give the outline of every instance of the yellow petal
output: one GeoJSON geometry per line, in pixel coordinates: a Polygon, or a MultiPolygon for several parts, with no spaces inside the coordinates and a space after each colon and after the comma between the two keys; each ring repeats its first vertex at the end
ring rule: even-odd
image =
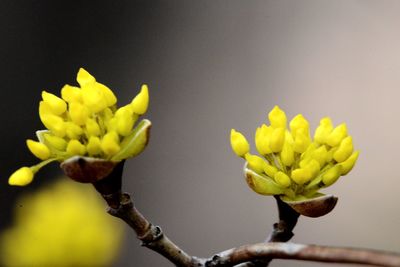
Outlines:
{"type": "Polygon", "coordinates": [[[293,150],[298,153],[302,153],[306,151],[309,146],[311,141],[309,135],[306,135],[308,134],[304,132],[304,128],[301,128],[297,130],[295,137],[293,146],[293,150]]]}
{"type": "Polygon", "coordinates": [[[149,97],[148,88],[146,84],[142,85],[140,93],[132,100],[131,104],[133,112],[139,115],[143,115],[147,110],[149,102],[149,97]]]}
{"type": "Polygon", "coordinates": [[[19,186],[23,186],[27,185],[32,182],[34,175],[32,171],[29,167],[21,167],[21,168],[14,172],[9,178],[8,183],[11,185],[19,186]]]}
{"type": "Polygon", "coordinates": [[[302,185],[305,183],[306,183],[312,179],[312,174],[310,170],[306,168],[300,168],[292,171],[291,176],[291,177],[297,184],[302,185]]]}
{"type": "Polygon", "coordinates": [[[231,146],[236,155],[240,156],[238,157],[243,157],[245,154],[249,152],[249,144],[245,137],[241,133],[236,131],[233,129],[232,128],[230,136],[231,146]]]}
{"type": "Polygon", "coordinates": [[[42,160],[45,160],[49,158],[51,153],[50,152],[49,148],[45,145],[39,142],[28,139],[26,142],[27,145],[29,149],[32,153],[34,155],[38,158],[42,160]]]}
{"type": "Polygon", "coordinates": [[[115,105],[117,103],[117,99],[113,92],[106,86],[100,83],[96,83],[97,88],[101,91],[104,97],[108,107],[115,105]]]}
{"type": "Polygon", "coordinates": [[[255,143],[257,151],[262,155],[266,155],[267,154],[272,153],[272,151],[270,147],[270,138],[273,131],[273,128],[263,124],[262,126],[257,128],[255,135],[255,143]]]}
{"type": "Polygon", "coordinates": [[[286,166],[291,166],[294,162],[294,151],[291,144],[287,141],[286,140],[281,151],[280,155],[282,163],[286,166]]]}
{"type": "Polygon", "coordinates": [[[275,128],[281,128],[286,129],[287,118],[285,112],[280,109],[279,106],[275,106],[268,115],[269,120],[272,127],[275,128]]]}
{"type": "Polygon", "coordinates": [[[328,156],[328,152],[325,146],[326,145],[322,145],[316,149],[312,152],[312,156],[311,157],[319,162],[320,166],[322,166],[327,162],[328,156]]]}
{"type": "Polygon", "coordinates": [[[304,118],[302,114],[299,114],[293,118],[290,122],[290,126],[291,132],[294,138],[296,138],[297,133],[299,129],[302,129],[303,134],[307,136],[309,135],[309,125],[308,121],[304,118]]]}
{"type": "Polygon", "coordinates": [[[126,136],[130,134],[135,121],[134,120],[132,114],[128,109],[124,108],[122,109],[117,110],[115,117],[116,117],[116,129],[119,134],[123,136],[126,136]]]}
{"type": "Polygon", "coordinates": [[[53,94],[49,93],[45,91],[42,91],[42,95],[43,101],[49,105],[54,115],[59,115],[63,114],[66,111],[67,107],[67,106],[64,100],[60,98],[53,94]]]}
{"type": "Polygon", "coordinates": [[[81,89],[83,102],[85,106],[89,108],[91,112],[96,113],[100,112],[107,108],[107,102],[105,97],[102,92],[93,85],[87,84],[89,85],[87,85],[81,89]]]}
{"type": "Polygon", "coordinates": [[[86,120],[86,130],[87,136],[88,138],[92,136],[99,136],[101,134],[101,130],[100,127],[97,122],[93,119],[90,118],[86,120]]]}
{"type": "Polygon", "coordinates": [[[47,115],[41,116],[41,120],[45,127],[48,129],[57,136],[62,137],[64,137],[66,133],[66,127],[65,123],[62,118],[55,115],[49,114],[47,115]]]}

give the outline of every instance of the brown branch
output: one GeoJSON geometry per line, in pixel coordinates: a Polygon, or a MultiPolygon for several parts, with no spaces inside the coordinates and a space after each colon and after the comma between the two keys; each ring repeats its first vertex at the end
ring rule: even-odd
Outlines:
{"type": "Polygon", "coordinates": [[[252,261],[255,259],[290,259],[321,262],[342,263],[361,264],[368,265],[392,267],[400,267],[400,254],[390,253],[372,250],[349,248],[343,248],[322,246],[310,245],[305,245],[290,243],[260,243],[262,244],[247,245],[222,252],[216,255],[205,263],[205,267],[223,267],[234,266],[243,262],[252,261]]]}
{"type": "Polygon", "coordinates": [[[177,266],[203,266],[199,259],[190,256],[175,244],[165,235],[160,227],[152,225],[134,206],[129,195],[125,193],[121,195],[119,208],[110,208],[108,212],[112,215],[125,221],[136,233],[138,239],[142,241],[142,245],[162,255],[177,266]]]}
{"type": "MultiPolygon", "coordinates": [[[[294,235],[293,230],[297,223],[300,214],[295,211],[289,206],[285,203],[277,196],[275,196],[276,202],[277,202],[279,218],[279,222],[273,225],[273,229],[268,237],[265,241],[266,243],[271,242],[286,242],[290,240],[294,235]]],[[[272,259],[267,259],[263,258],[265,259],[254,260],[237,265],[237,267],[267,267],[272,259]]]]}

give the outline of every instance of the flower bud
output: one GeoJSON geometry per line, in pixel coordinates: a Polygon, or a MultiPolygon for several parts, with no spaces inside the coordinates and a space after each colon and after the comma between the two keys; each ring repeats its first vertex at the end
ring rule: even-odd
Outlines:
{"type": "Polygon", "coordinates": [[[80,125],[84,125],[89,116],[90,111],[89,110],[87,107],[82,104],[78,102],[73,102],[69,104],[69,114],[71,119],[75,124],[80,125]]]}
{"type": "Polygon", "coordinates": [[[359,151],[355,151],[348,159],[344,161],[339,164],[342,168],[341,171],[341,175],[343,175],[343,176],[347,174],[351,171],[355,164],[357,160],[359,155],[359,151]]]}
{"type": "Polygon", "coordinates": [[[96,86],[103,95],[105,99],[106,103],[108,107],[115,105],[117,103],[117,99],[113,92],[106,86],[100,83],[96,82],[96,86]]]}
{"type": "Polygon", "coordinates": [[[269,177],[273,178],[278,171],[278,169],[276,167],[269,164],[265,162],[265,163],[263,167],[264,173],[266,173],[269,177]]]}
{"type": "Polygon", "coordinates": [[[65,123],[66,127],[66,132],[67,136],[71,139],[79,139],[83,132],[82,128],[76,124],[72,122],[67,122],[65,123]]]}
{"type": "Polygon", "coordinates": [[[262,155],[266,155],[267,154],[272,153],[272,151],[270,147],[270,138],[273,131],[273,127],[269,127],[264,124],[262,126],[257,128],[255,135],[255,143],[257,151],[262,155]]]}
{"type": "Polygon", "coordinates": [[[117,110],[121,112],[117,112],[115,116],[116,118],[116,129],[118,133],[122,136],[126,136],[130,134],[131,131],[134,124],[134,121],[131,113],[126,109],[121,109],[123,110],[117,110]]]}
{"type": "Polygon", "coordinates": [[[279,106],[275,106],[270,112],[268,115],[269,120],[272,127],[275,128],[281,128],[286,129],[287,118],[285,112],[280,109],[279,106]]]}
{"type": "Polygon", "coordinates": [[[11,185],[20,186],[24,186],[32,182],[34,175],[30,167],[22,167],[21,168],[14,172],[9,178],[8,183],[11,185]]]}
{"type": "Polygon", "coordinates": [[[333,125],[331,120],[329,117],[325,117],[320,120],[320,124],[315,131],[314,138],[315,141],[320,144],[325,144],[328,136],[329,136],[333,129],[333,125]]]}
{"type": "Polygon", "coordinates": [[[68,143],[66,150],[67,153],[72,156],[75,155],[84,155],[86,151],[86,150],[85,146],[78,141],[79,140],[73,139],[75,140],[70,140],[68,143]]]}
{"type": "Polygon", "coordinates": [[[66,133],[66,127],[65,123],[62,118],[59,117],[55,115],[49,114],[47,115],[41,116],[41,120],[45,127],[48,129],[57,136],[62,137],[64,137],[66,133]]]}
{"type": "Polygon", "coordinates": [[[298,129],[296,133],[293,146],[293,150],[298,153],[302,153],[306,151],[306,150],[310,144],[311,141],[309,136],[304,132],[304,128],[300,128],[302,129],[298,129]]]}
{"type": "Polygon", "coordinates": [[[66,111],[67,107],[67,106],[64,100],[58,97],[53,94],[49,93],[45,91],[42,91],[42,97],[43,101],[49,105],[54,115],[59,115],[63,114],[66,111]]]}
{"type": "Polygon", "coordinates": [[[236,131],[233,129],[232,128],[230,136],[231,146],[236,155],[237,155],[240,157],[244,157],[245,154],[249,152],[250,148],[249,149],[249,144],[245,137],[241,133],[236,131]]]}
{"type": "Polygon", "coordinates": [[[299,168],[294,170],[293,170],[291,174],[291,178],[299,185],[302,185],[306,183],[312,179],[312,175],[311,171],[307,168],[299,168]]]}
{"type": "Polygon", "coordinates": [[[328,156],[328,152],[325,146],[326,145],[321,145],[321,146],[314,150],[312,154],[312,158],[318,161],[321,167],[322,166],[327,162],[328,156]]]}
{"type": "Polygon", "coordinates": [[[148,88],[146,84],[142,85],[140,93],[132,100],[131,104],[133,112],[139,115],[143,115],[147,110],[149,102],[149,97],[148,88]]]}
{"type": "Polygon", "coordinates": [[[116,154],[120,150],[118,134],[116,132],[112,131],[113,132],[108,132],[103,138],[101,141],[101,148],[106,155],[108,156],[112,156],[116,154]]]}
{"type": "Polygon", "coordinates": [[[29,149],[32,153],[34,155],[38,158],[42,160],[45,160],[49,158],[51,154],[49,148],[45,145],[39,142],[28,139],[26,142],[27,145],[29,149]]]}
{"type": "Polygon", "coordinates": [[[245,158],[248,163],[248,167],[258,173],[262,173],[264,170],[264,166],[266,163],[261,157],[247,153],[246,155],[245,153],[245,158]]]}
{"type": "Polygon", "coordinates": [[[339,163],[344,161],[352,154],[353,150],[352,137],[350,136],[348,136],[342,140],[338,148],[333,155],[333,158],[339,163]]]}
{"type": "MultiPolygon", "coordinates": [[[[286,166],[291,166],[294,162],[294,151],[291,144],[287,141],[286,140],[281,151],[280,155],[282,163],[286,166]]],[[[288,134],[287,132],[286,134],[288,134]]]]}
{"type": "Polygon", "coordinates": [[[93,119],[90,118],[86,120],[86,129],[87,137],[90,138],[92,136],[99,136],[101,134],[101,130],[100,127],[97,122],[93,119]]]}
{"type": "Polygon", "coordinates": [[[92,84],[96,81],[95,78],[84,69],[82,68],[80,68],[77,75],[77,82],[81,85],[79,86],[83,87],[88,84],[92,84]]]}
{"type": "Polygon", "coordinates": [[[306,136],[310,135],[309,134],[309,125],[308,121],[304,118],[302,114],[299,114],[293,118],[290,123],[290,125],[291,133],[295,139],[299,129],[302,129],[302,133],[306,136]]]}
{"type": "Polygon", "coordinates": [[[82,97],[80,88],[74,86],[66,85],[61,89],[61,95],[64,100],[69,103],[76,102],[82,103],[82,97]]]}
{"type": "Polygon", "coordinates": [[[101,146],[101,142],[99,138],[100,137],[94,136],[90,136],[88,144],[87,143],[86,149],[90,156],[93,156],[101,154],[102,151],[101,146]]]}
{"type": "Polygon", "coordinates": [[[347,128],[345,123],[343,123],[341,124],[335,128],[333,130],[326,139],[326,143],[330,146],[333,147],[338,146],[343,139],[347,136],[347,128]]]}
{"type": "Polygon", "coordinates": [[[99,91],[93,84],[92,86],[88,85],[89,86],[81,88],[83,102],[85,106],[87,106],[91,112],[96,113],[97,113],[107,108],[107,104],[106,99],[102,93],[103,92],[99,91]]]}
{"type": "Polygon", "coordinates": [[[272,152],[276,153],[281,151],[285,140],[285,130],[282,128],[275,128],[271,135],[269,145],[272,151],[272,152]]]}
{"type": "Polygon", "coordinates": [[[324,186],[329,186],[336,182],[340,176],[342,171],[342,167],[338,164],[337,164],[326,171],[322,176],[322,182],[326,185],[324,186]]]}
{"type": "Polygon", "coordinates": [[[288,175],[283,172],[280,171],[275,174],[274,178],[276,182],[276,183],[285,188],[289,187],[291,183],[291,180],[288,175]]]}
{"type": "Polygon", "coordinates": [[[44,137],[45,143],[51,147],[57,149],[55,150],[63,151],[65,150],[67,145],[67,141],[64,139],[60,137],[49,134],[44,134],[44,137]]]}

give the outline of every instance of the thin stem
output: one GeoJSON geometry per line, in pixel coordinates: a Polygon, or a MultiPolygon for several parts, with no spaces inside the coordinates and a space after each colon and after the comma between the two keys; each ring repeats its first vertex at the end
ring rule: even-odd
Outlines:
{"type": "Polygon", "coordinates": [[[343,263],[359,264],[390,267],[400,267],[400,255],[392,253],[382,252],[374,250],[320,246],[312,245],[306,245],[290,243],[263,243],[261,244],[247,245],[222,252],[216,255],[211,259],[206,262],[206,267],[226,267],[234,266],[238,264],[256,259],[274,258],[277,259],[289,259],[320,262],[343,263]]]}

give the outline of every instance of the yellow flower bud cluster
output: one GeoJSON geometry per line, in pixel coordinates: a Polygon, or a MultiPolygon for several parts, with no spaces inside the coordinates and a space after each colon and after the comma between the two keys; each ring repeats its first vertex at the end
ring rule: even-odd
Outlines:
{"type": "Polygon", "coordinates": [[[266,195],[283,195],[292,200],[297,199],[311,198],[317,195],[319,189],[332,185],[341,176],[348,174],[354,166],[357,160],[360,151],[354,151],[352,136],[348,135],[346,124],[341,124],[335,127],[329,117],[322,118],[312,139],[308,122],[300,113],[289,122],[288,128],[286,114],[276,105],[268,115],[270,125],[264,124],[257,128],[255,134],[255,146],[261,156],[251,154],[249,143],[241,133],[233,129],[231,131],[231,146],[236,155],[246,160],[245,170],[247,181],[252,189],[258,193],[266,195]]]}
{"type": "Polygon", "coordinates": [[[79,185],[67,179],[57,179],[56,182],[30,194],[22,196],[17,202],[19,205],[15,207],[15,214],[13,226],[0,232],[0,266],[16,267],[25,266],[54,266],[59,267],[82,266],[112,266],[120,250],[122,244],[124,228],[122,224],[104,212],[104,204],[102,200],[90,186],[79,185]]]}
{"type": "Polygon", "coordinates": [[[22,186],[31,182],[35,173],[43,166],[53,161],[63,161],[74,156],[87,156],[117,162],[136,155],[142,151],[147,143],[147,135],[146,131],[151,125],[150,121],[143,120],[134,127],[139,117],[147,111],[149,100],[149,94],[147,85],[143,85],[139,94],[127,105],[117,108],[117,99],[112,91],[106,86],[96,81],[94,77],[82,68],[78,71],[77,78],[80,87],[65,85],[61,90],[61,98],[46,91],[42,91],[42,99],[39,104],[39,116],[43,124],[48,129],[37,132],[38,141],[27,139],[27,148],[43,162],[31,167],[23,167],[13,173],[9,179],[9,184],[22,186]]]}

